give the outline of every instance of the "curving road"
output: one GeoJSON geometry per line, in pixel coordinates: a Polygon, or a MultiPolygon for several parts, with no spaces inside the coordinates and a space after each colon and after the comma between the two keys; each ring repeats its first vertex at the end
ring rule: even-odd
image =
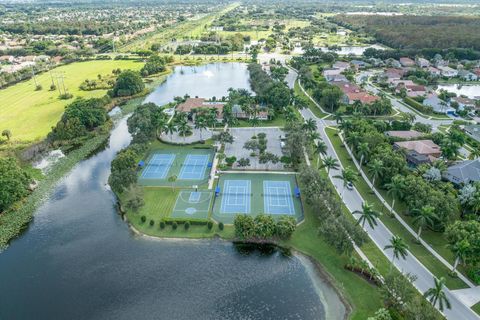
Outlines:
{"type": "MultiPolygon", "coordinates": [[[[434,283],[434,277],[432,273],[416,259],[414,255],[409,252],[405,260],[395,260],[394,264],[401,272],[415,275],[417,278],[413,285],[422,293],[431,288],[434,283]]],[[[331,170],[329,174],[330,179],[340,195],[342,195],[342,199],[348,209],[352,212],[362,209],[362,204],[364,200],[356,188],[349,190],[345,188],[342,180],[333,177],[341,174],[341,167],[337,170],[331,170]]],[[[444,314],[447,319],[456,320],[478,320],[480,317],[447,288],[443,289],[451,302],[452,308],[444,310],[444,314]]],[[[377,225],[373,230],[367,224],[364,228],[371,239],[384,254],[391,260],[392,258],[392,250],[383,250],[385,246],[390,244],[390,240],[393,234],[390,231],[380,220],[377,225]]],[[[325,131],[325,128],[331,125],[331,121],[327,121],[318,118],[308,109],[304,109],[300,111],[304,119],[312,119],[316,121],[318,129],[316,129],[327,146],[327,155],[336,159],[340,162],[334,148],[325,131]]],[[[433,121],[422,117],[422,120],[417,116],[418,121],[433,121]]],[[[433,120],[436,126],[440,125],[437,120],[433,120]]],[[[315,104],[317,103],[309,97],[315,104]]],[[[353,216],[358,219],[358,215],[353,216]]],[[[295,71],[290,70],[291,73],[295,71]]]]}

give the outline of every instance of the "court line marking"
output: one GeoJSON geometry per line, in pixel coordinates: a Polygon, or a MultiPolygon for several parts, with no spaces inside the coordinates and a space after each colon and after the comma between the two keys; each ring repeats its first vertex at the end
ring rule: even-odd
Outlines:
{"type": "Polygon", "coordinates": [[[283,214],[294,215],[295,211],[292,197],[290,181],[283,181],[263,180],[264,196],[264,205],[265,213],[270,214],[283,214]],[[277,212],[283,208],[288,209],[288,212],[277,212]],[[284,200],[286,204],[282,205],[280,204],[280,200],[284,200]],[[283,189],[282,193],[278,192],[283,189]],[[276,201],[277,205],[273,202],[276,201]]]}
{"type": "Polygon", "coordinates": [[[164,179],[169,171],[175,159],[176,155],[171,153],[169,154],[157,154],[157,153],[152,156],[148,162],[147,167],[143,171],[140,178],[147,179],[164,179]]]}

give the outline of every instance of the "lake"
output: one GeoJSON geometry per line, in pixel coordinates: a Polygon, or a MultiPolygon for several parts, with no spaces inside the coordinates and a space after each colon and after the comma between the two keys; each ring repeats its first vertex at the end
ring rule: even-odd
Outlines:
{"type": "MultiPolygon", "coordinates": [[[[35,214],[34,219],[22,236],[12,242],[9,248],[0,254],[0,319],[344,319],[345,308],[334,290],[315,270],[314,266],[302,256],[286,256],[275,250],[256,250],[240,248],[229,242],[218,240],[158,240],[134,234],[117,213],[114,196],[107,185],[111,161],[117,152],[128,145],[131,139],[124,116],[117,121],[106,148],[76,166],[57,186],[35,214]]],[[[248,83],[245,66],[215,65],[199,67],[178,67],[168,80],[146,99],[150,101],[167,102],[174,96],[188,93],[192,95],[200,94],[204,88],[210,95],[223,96],[229,87],[248,83]],[[231,75],[220,80],[214,76],[225,73],[231,75]],[[212,71],[214,77],[204,77],[204,71],[212,71]]]]}
{"type": "Polygon", "coordinates": [[[446,90],[446,91],[455,93],[458,95],[464,95],[472,99],[480,99],[480,86],[479,84],[473,85],[467,85],[447,84],[440,84],[442,85],[438,85],[437,93],[441,89],[446,90]]]}

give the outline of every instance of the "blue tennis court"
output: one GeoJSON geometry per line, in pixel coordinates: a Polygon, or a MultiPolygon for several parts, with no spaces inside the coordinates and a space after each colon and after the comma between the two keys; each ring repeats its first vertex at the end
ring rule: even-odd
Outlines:
{"type": "Polygon", "coordinates": [[[233,214],[234,213],[240,213],[247,214],[251,212],[251,180],[225,180],[223,186],[221,207],[220,212],[223,213],[233,214]]]}
{"type": "Polygon", "coordinates": [[[265,214],[281,214],[294,215],[295,211],[291,189],[290,181],[273,181],[265,180],[263,182],[264,204],[265,214]]]}
{"type": "Polygon", "coordinates": [[[193,154],[189,154],[186,158],[182,166],[181,170],[179,174],[179,179],[198,180],[203,179],[205,175],[205,171],[209,160],[209,156],[201,154],[199,155],[193,154]]]}
{"type": "Polygon", "coordinates": [[[143,171],[141,175],[142,179],[164,179],[171,167],[175,158],[175,154],[154,154],[148,162],[147,167],[143,171]]]}

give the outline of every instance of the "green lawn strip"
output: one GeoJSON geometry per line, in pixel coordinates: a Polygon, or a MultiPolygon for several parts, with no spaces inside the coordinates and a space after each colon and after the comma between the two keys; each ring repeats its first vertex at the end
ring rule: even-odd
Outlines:
{"type": "Polygon", "coordinates": [[[340,255],[318,235],[318,230],[320,223],[312,208],[305,206],[305,220],[297,229],[290,240],[282,243],[286,245],[290,246],[303,253],[310,256],[319,262],[323,268],[331,277],[334,284],[341,292],[351,304],[353,309],[350,319],[365,319],[373,314],[382,306],[380,293],[377,287],[369,283],[358,275],[344,268],[345,264],[350,260],[346,255],[340,255]]]}
{"type": "Polygon", "coordinates": [[[229,240],[234,237],[234,231],[233,226],[225,226],[225,230],[219,230],[218,225],[214,225],[210,231],[206,225],[197,225],[191,222],[189,230],[186,231],[183,224],[179,224],[175,231],[170,224],[163,229],[160,228],[160,221],[169,217],[173,209],[178,195],[181,189],[165,187],[143,187],[145,205],[136,212],[127,209],[126,215],[129,221],[135,229],[147,235],[159,237],[182,238],[212,238],[217,235],[229,240]],[[142,223],[141,219],[142,215],[146,217],[146,221],[142,223]],[[150,226],[150,220],[154,220],[154,225],[150,226]]]}
{"type": "Polygon", "coordinates": [[[373,205],[375,209],[383,213],[380,219],[393,234],[400,236],[407,242],[410,247],[410,250],[419,261],[433,274],[437,277],[445,277],[447,286],[451,289],[467,288],[466,284],[461,280],[457,278],[452,278],[449,274],[449,269],[442,264],[424,247],[416,242],[415,237],[408,232],[396,219],[391,218],[387,215],[388,211],[385,207],[371,190],[356,168],[353,162],[339,137],[335,135],[337,131],[327,128],[326,131],[344,168],[345,167],[350,167],[358,172],[359,180],[355,185],[357,189],[364,199],[366,201],[373,205]]]}
{"type": "Polygon", "coordinates": [[[479,316],[480,314],[480,302],[476,304],[471,307],[473,311],[475,311],[479,316]]]}
{"type": "Polygon", "coordinates": [[[305,98],[307,103],[308,103],[310,109],[315,116],[319,118],[322,118],[328,115],[320,110],[311,99],[307,97],[300,87],[298,80],[296,80],[294,86],[294,91],[295,95],[305,98]]]}

